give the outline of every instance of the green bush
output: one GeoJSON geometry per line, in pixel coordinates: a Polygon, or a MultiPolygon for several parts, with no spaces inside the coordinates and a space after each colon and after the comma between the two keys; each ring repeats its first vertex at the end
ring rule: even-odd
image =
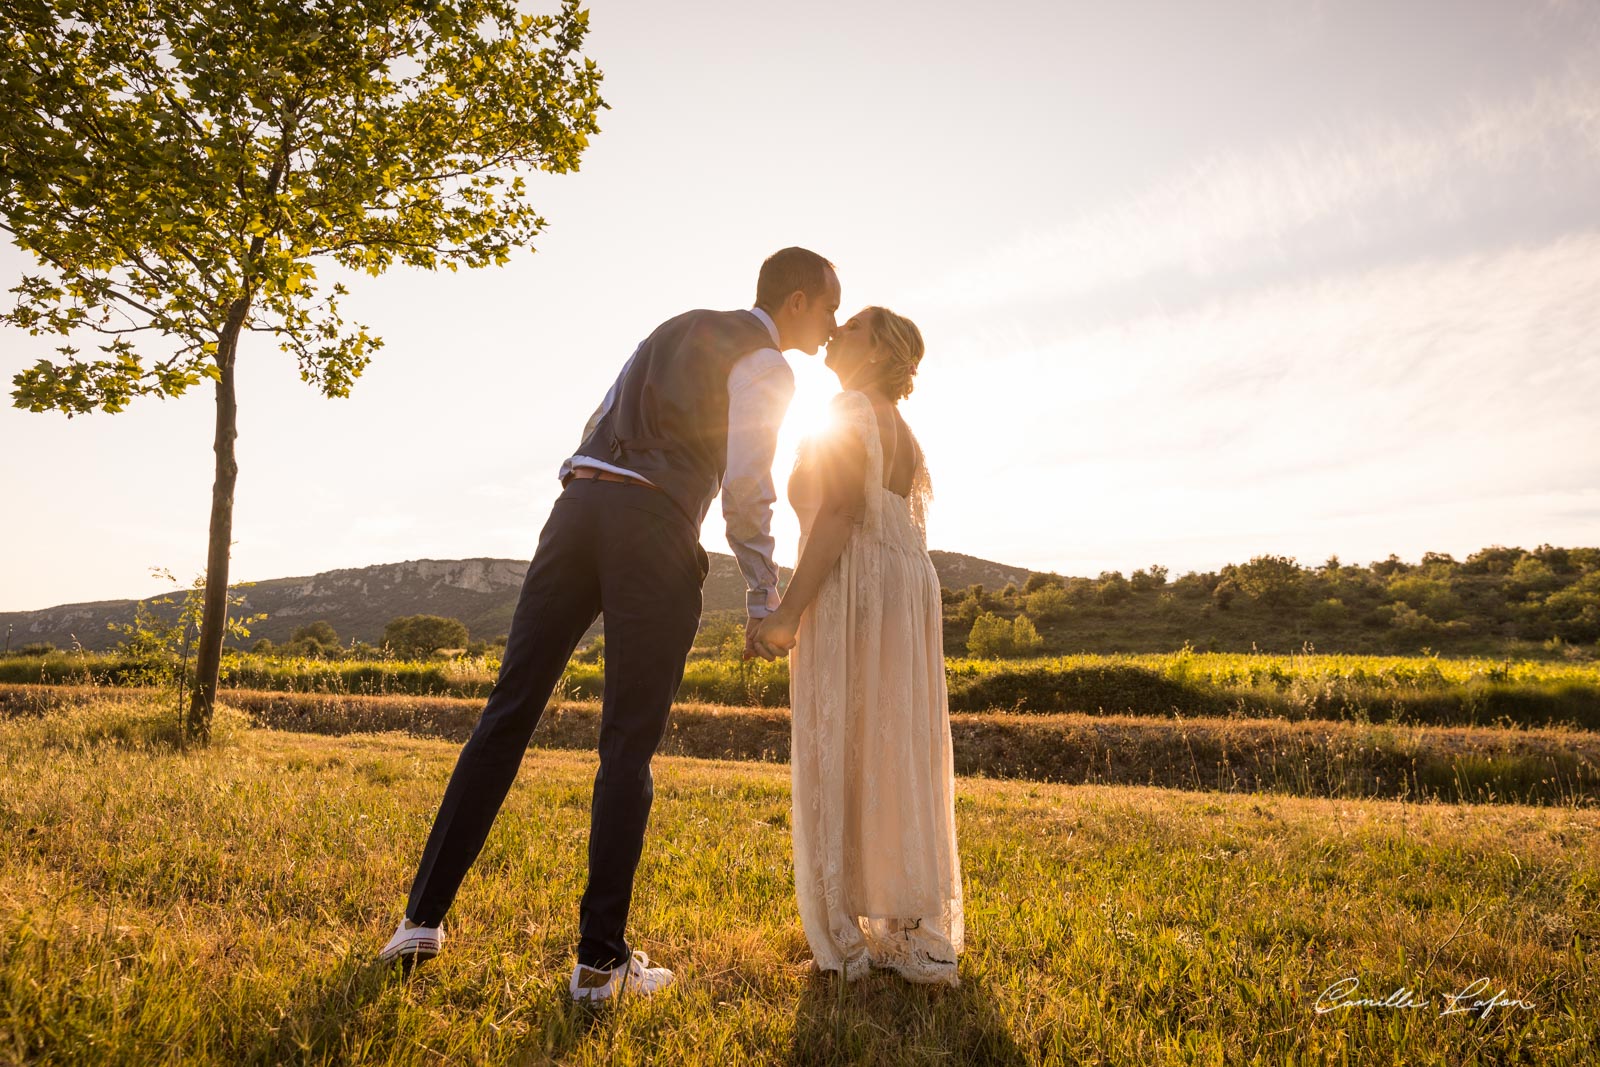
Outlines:
{"type": "Polygon", "coordinates": [[[1058,585],[1042,585],[1026,595],[1025,601],[1027,613],[1036,619],[1046,622],[1052,621],[1066,617],[1070,608],[1069,598],[1064,588],[1058,585]]]}
{"type": "Polygon", "coordinates": [[[1559,588],[1562,583],[1560,579],[1543,560],[1529,556],[1520,560],[1512,567],[1508,577],[1508,585],[1514,593],[1524,596],[1539,596],[1559,588]]]}
{"type": "Polygon", "coordinates": [[[1252,599],[1270,605],[1282,605],[1294,601],[1301,588],[1303,573],[1293,557],[1270,555],[1253,557],[1248,563],[1230,567],[1232,580],[1241,592],[1252,599]]]}
{"type": "Polygon", "coordinates": [[[324,619],[294,629],[287,644],[277,647],[276,652],[280,655],[327,659],[339,658],[343,652],[338,635],[332,625],[324,619]]]}
{"type": "Polygon", "coordinates": [[[429,658],[442,649],[464,648],[470,639],[467,627],[457,619],[423,614],[393,619],[384,629],[384,642],[397,656],[407,659],[429,658]]]}
{"type": "Polygon", "coordinates": [[[1447,621],[1458,617],[1463,609],[1463,602],[1447,581],[1415,574],[1408,574],[1395,577],[1388,582],[1387,593],[1394,600],[1417,610],[1437,621],[1447,621]]]}
{"type": "Polygon", "coordinates": [[[1048,586],[1063,588],[1066,583],[1060,574],[1050,573],[1032,572],[1023,586],[1023,592],[1028,595],[1048,586]]]}
{"type": "Polygon", "coordinates": [[[1100,573],[1096,589],[1098,601],[1104,605],[1116,605],[1127,599],[1131,595],[1132,587],[1118,570],[1100,573]]]}
{"type": "Polygon", "coordinates": [[[984,612],[981,596],[972,594],[969,590],[958,603],[952,615],[952,619],[955,623],[964,628],[971,628],[984,612]]]}
{"type": "Polygon", "coordinates": [[[1309,613],[1312,622],[1319,626],[1335,626],[1340,624],[1346,619],[1348,612],[1343,601],[1338,598],[1327,598],[1313,605],[1309,613]]]}
{"type": "Polygon", "coordinates": [[[1542,614],[1555,636],[1569,642],[1586,643],[1600,638],[1600,570],[1585,574],[1566,588],[1552,593],[1544,599],[1542,614]]]}
{"type": "Polygon", "coordinates": [[[1202,599],[1211,595],[1219,580],[1215,572],[1190,572],[1174,580],[1171,584],[1174,592],[1188,599],[1202,599]]]}
{"type": "Polygon", "coordinates": [[[1395,607],[1391,621],[1393,627],[1412,633],[1423,634],[1435,632],[1438,628],[1436,621],[1408,605],[1401,604],[1395,607]]]}
{"type": "Polygon", "coordinates": [[[1211,594],[1212,601],[1219,611],[1229,611],[1238,591],[1238,587],[1231,578],[1226,578],[1219,581],[1213,588],[1211,594]]]}
{"type": "Polygon", "coordinates": [[[1010,655],[1024,655],[1036,652],[1042,647],[1043,642],[1035,626],[1026,614],[1019,614],[1013,621],[1010,655]]]}
{"type": "Polygon", "coordinates": [[[1008,622],[992,612],[984,612],[975,619],[966,643],[968,651],[971,655],[979,657],[994,657],[1008,654],[1012,646],[1013,629],[1008,622]]]}
{"type": "Polygon", "coordinates": [[[1026,614],[1020,614],[1010,622],[992,612],[986,612],[975,621],[967,641],[967,647],[970,654],[981,657],[1001,657],[1032,653],[1042,647],[1042,639],[1033,623],[1026,614]]]}
{"type": "Polygon", "coordinates": [[[1129,580],[1133,591],[1137,593],[1158,590],[1164,587],[1167,582],[1168,569],[1164,566],[1155,563],[1148,568],[1134,571],[1129,580]]]}

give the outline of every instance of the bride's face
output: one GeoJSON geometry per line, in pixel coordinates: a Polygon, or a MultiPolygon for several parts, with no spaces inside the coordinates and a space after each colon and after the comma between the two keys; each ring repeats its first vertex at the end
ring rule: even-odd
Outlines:
{"type": "Polygon", "coordinates": [[[872,381],[876,372],[876,364],[881,358],[877,344],[872,334],[870,315],[864,311],[854,315],[835,331],[827,346],[825,365],[835,373],[843,389],[857,389],[872,381]]]}

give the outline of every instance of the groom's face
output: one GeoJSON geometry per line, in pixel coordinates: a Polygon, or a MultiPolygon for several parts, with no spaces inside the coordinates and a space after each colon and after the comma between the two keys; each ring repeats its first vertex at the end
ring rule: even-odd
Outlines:
{"type": "Polygon", "coordinates": [[[841,287],[836,274],[831,269],[826,272],[824,293],[805,296],[804,304],[799,308],[795,326],[796,342],[795,347],[808,354],[816,354],[819,348],[828,342],[836,327],[835,315],[840,305],[841,287]]]}

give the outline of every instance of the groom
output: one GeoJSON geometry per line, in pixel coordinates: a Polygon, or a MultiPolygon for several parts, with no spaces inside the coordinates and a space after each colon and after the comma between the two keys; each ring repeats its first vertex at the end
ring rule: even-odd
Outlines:
{"type": "Polygon", "coordinates": [[[746,654],[758,624],[778,603],[770,526],[776,434],[794,391],[793,374],[779,350],[817,351],[832,335],[841,289],[832,264],[814,252],[792,246],[769,256],[759,271],[755,307],[748,311],[690,311],[666,321],[640,343],[584,429],[584,440],[558,472],[564,487],[543,530],[516,607],[498,680],[452,774],[419,864],[403,920],[379,958],[412,963],[435,956],[443,943],[442,920],[490,831],[542,713],[578,641],[599,614],[604,616],[606,643],[604,691],[588,853],[588,884],[580,905],[578,957],[568,988],[574,1000],[606,1000],[624,991],[651,993],[668,986],[673,975],[629,948],[624,931],[653,792],[650,761],[660,741],[699,622],[702,585],[710,564],[699,542],[701,524],[720,488],[729,541],[747,584],[746,654]]]}

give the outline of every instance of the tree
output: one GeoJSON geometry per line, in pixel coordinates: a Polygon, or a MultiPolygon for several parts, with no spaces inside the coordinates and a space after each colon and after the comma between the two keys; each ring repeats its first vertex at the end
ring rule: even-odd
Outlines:
{"type": "Polygon", "coordinates": [[[315,658],[325,658],[336,654],[340,649],[340,641],[334,628],[326,619],[317,621],[294,629],[291,633],[289,643],[281,649],[285,654],[315,658]]]}
{"type": "Polygon", "coordinates": [[[323,620],[318,620],[307,625],[294,629],[291,633],[291,641],[309,640],[314,641],[326,648],[337,648],[341,644],[335,629],[330,622],[323,620]]]}
{"type": "Polygon", "coordinates": [[[1023,588],[1024,593],[1031,594],[1047,586],[1063,587],[1065,582],[1061,575],[1051,572],[1031,572],[1028,577],[1023,588]]]}
{"type": "Polygon", "coordinates": [[[956,603],[955,609],[952,613],[952,620],[963,626],[971,626],[978,617],[984,613],[983,601],[980,593],[974,593],[970,588],[965,595],[956,603]]]}
{"type": "Polygon", "coordinates": [[[1215,572],[1196,572],[1190,571],[1171,582],[1174,592],[1185,597],[1198,599],[1210,595],[1219,579],[1215,572]]]}
{"type": "Polygon", "coordinates": [[[417,659],[429,657],[439,650],[465,647],[469,638],[468,628],[457,619],[428,615],[417,615],[393,619],[385,626],[384,643],[402,658],[417,659]]]}
{"type": "Polygon", "coordinates": [[[1507,585],[1510,590],[1521,596],[1538,596],[1555,590],[1562,584],[1560,579],[1540,558],[1530,555],[1519,560],[1510,570],[1507,585]]]}
{"type": "Polygon", "coordinates": [[[1600,638],[1600,572],[1591,572],[1567,588],[1553,593],[1545,599],[1544,613],[1552,625],[1555,635],[1569,641],[1586,642],[1600,638]]]}
{"type": "Polygon", "coordinates": [[[1569,573],[1574,569],[1570,562],[1569,553],[1567,549],[1546,544],[1542,544],[1533,551],[1532,555],[1542,561],[1556,574],[1564,574],[1569,573]]]}
{"type": "Polygon", "coordinates": [[[1420,566],[1424,571],[1437,576],[1447,577],[1461,565],[1448,553],[1438,553],[1430,551],[1425,551],[1421,559],[1420,566]]]}
{"type": "Polygon", "coordinates": [[[1302,573],[1293,557],[1270,555],[1256,556],[1244,565],[1231,565],[1231,578],[1240,591],[1252,599],[1271,605],[1282,605],[1292,600],[1300,589],[1302,573]]]}
{"type": "Polygon", "coordinates": [[[992,612],[985,612],[974,621],[967,642],[968,652],[974,656],[991,657],[1006,656],[1036,651],[1042,646],[1042,639],[1032,621],[1024,613],[1009,621],[992,612]]]}
{"type": "Polygon", "coordinates": [[[35,334],[98,334],[101,358],[82,358],[71,344],[14,377],[14,403],[31,411],[117,412],[138,396],[173,397],[210,379],[216,391],[215,468],[197,682],[185,729],[191,736],[208,737],[224,632],[236,465],[236,362],[245,332],[266,332],[297,359],[301,378],[330,397],[345,396],[382,342],[363,326],[347,327],[337,308],[343,284],[317,291],[317,261],[378,275],[395,263],[429,269],[500,265],[544,228],[515,170],[572,171],[597,124],[600,71],[579,54],[588,14],[569,0],[553,16],[523,16],[511,0],[261,0],[32,0],[5,6],[0,57],[0,224],[41,266],[13,289],[18,304],[0,320],[35,334]]]}
{"type": "Polygon", "coordinates": [[[1014,654],[1023,654],[1037,651],[1042,647],[1043,641],[1034,624],[1026,614],[1020,614],[1012,621],[1011,650],[1014,654]]]}
{"type": "Polygon", "coordinates": [[[999,656],[1008,653],[1012,647],[1013,631],[1012,625],[993,612],[984,612],[976,618],[972,625],[967,641],[967,649],[971,655],[983,657],[999,656]]]}
{"type": "Polygon", "coordinates": [[[1318,626],[1331,628],[1343,622],[1347,615],[1346,606],[1340,598],[1326,598],[1313,605],[1310,610],[1311,621],[1318,626]]]}
{"type": "MultiPolygon", "coordinates": [[[[1214,603],[1220,611],[1228,611],[1238,591],[1238,587],[1232,577],[1224,577],[1214,585],[1211,595],[1214,603]]],[[[1224,570],[1225,574],[1233,565],[1228,565],[1224,570]]]]}
{"type": "Polygon", "coordinates": [[[1397,574],[1403,574],[1412,568],[1395,554],[1391,553],[1386,560],[1373,562],[1369,568],[1372,574],[1382,578],[1388,578],[1397,574]]]}
{"type": "Polygon", "coordinates": [[[1462,568],[1466,573],[1499,575],[1507,573],[1527,553],[1519,547],[1508,547],[1496,545],[1487,547],[1468,556],[1462,568]]]}
{"type": "Polygon", "coordinates": [[[1407,574],[1394,577],[1388,582],[1387,591],[1390,597],[1415,609],[1437,621],[1447,621],[1460,614],[1463,604],[1448,583],[1440,579],[1423,577],[1416,574],[1407,574]]]}
{"type": "Polygon", "coordinates": [[[1159,564],[1153,564],[1147,569],[1136,570],[1129,576],[1129,582],[1133,592],[1142,593],[1163,588],[1167,583],[1168,568],[1159,564]]]}
{"type": "Polygon", "coordinates": [[[1026,610],[1035,618],[1048,622],[1063,618],[1069,613],[1070,605],[1066,591],[1059,585],[1043,585],[1025,597],[1026,610]]]}
{"type": "Polygon", "coordinates": [[[1126,599],[1131,594],[1131,585],[1120,571],[1103,571],[1098,578],[1097,597],[1101,604],[1114,605],[1126,599]]]}

